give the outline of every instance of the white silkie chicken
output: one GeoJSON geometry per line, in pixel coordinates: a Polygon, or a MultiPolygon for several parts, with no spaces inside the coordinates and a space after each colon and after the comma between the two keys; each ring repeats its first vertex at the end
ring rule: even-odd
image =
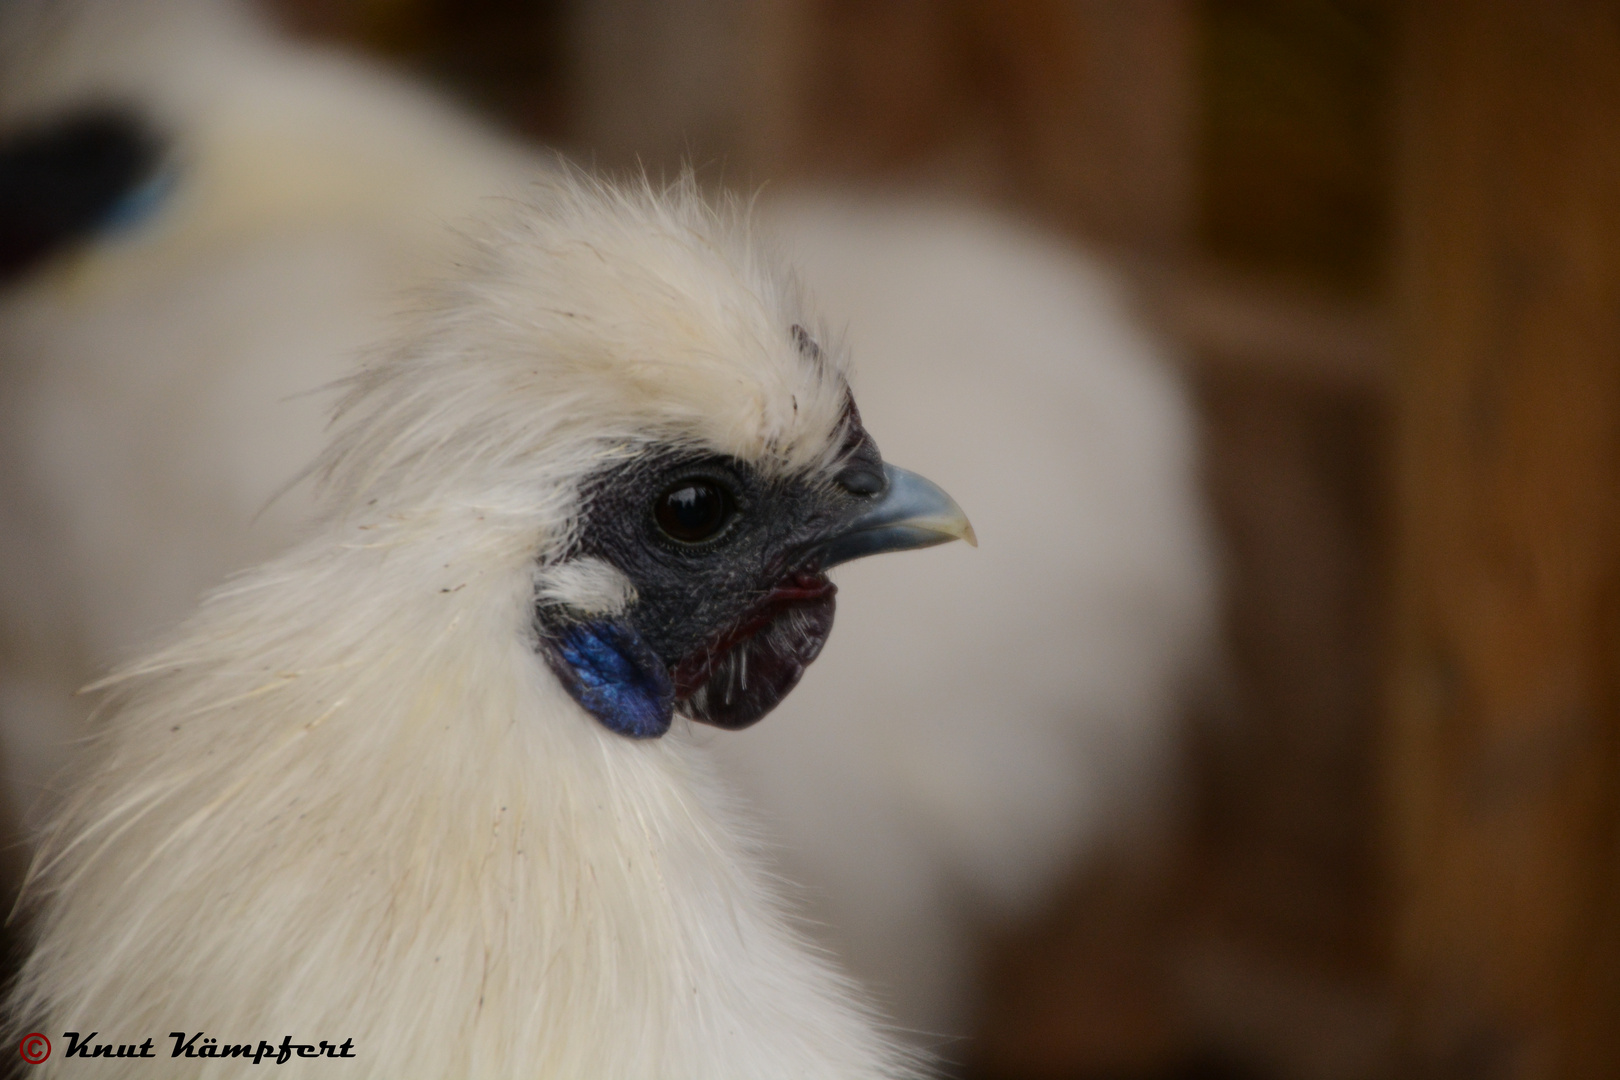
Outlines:
{"type": "MultiPolygon", "coordinates": [[[[953,547],[843,574],[839,635],[775,722],[715,742],[722,774],[771,817],[789,876],[809,886],[825,937],[909,1029],[961,1033],[971,998],[970,922],[1026,913],[1074,863],[1158,805],[1179,696],[1208,655],[1213,581],[1195,487],[1192,421],[1172,363],[1138,326],[1110,275],[1074,252],[981,212],[929,203],[804,197],[762,205],[762,214],[829,313],[862,344],[861,404],[903,459],[949,476],[994,541],[968,559],[953,547]]],[[[483,195],[519,191],[533,160],[395,79],[345,58],[283,43],[234,8],[207,0],[13,0],[13,65],[0,65],[0,116],[12,131],[103,117],[89,137],[129,140],[135,178],[108,222],[90,214],[81,245],[31,268],[0,300],[0,704],[12,798],[34,803],[83,721],[73,690],[155,630],[177,621],[211,582],[285,548],[310,512],[308,485],[271,497],[318,448],[327,399],[311,392],[343,374],[353,351],[391,325],[400,288],[418,282],[483,195]],[[61,16],[42,47],[27,10],[61,16]]]]}
{"type": "MultiPolygon", "coordinates": [[[[834,591],[824,570],[859,556],[973,537],[961,510],[938,487],[883,462],[853,403],[843,361],[780,271],[755,250],[739,217],[709,210],[691,190],[617,192],[565,177],[543,183],[487,226],[482,240],[351,384],[332,447],[319,462],[320,514],[305,541],[220,590],[157,651],[114,675],[92,755],[39,852],[40,931],[12,1004],[29,1029],[130,1047],[180,1031],[207,1037],[116,1061],[109,1076],[207,1076],[250,1063],[206,1053],[267,1042],[350,1047],[352,1059],[292,1059],[282,1069],[309,1077],[894,1078],[913,1071],[823,959],[795,936],[738,812],[691,741],[689,718],[729,729],[753,724],[793,688],[831,630],[834,591]]],[[[67,1075],[78,1063],[57,1055],[46,1068],[67,1075]]]]}

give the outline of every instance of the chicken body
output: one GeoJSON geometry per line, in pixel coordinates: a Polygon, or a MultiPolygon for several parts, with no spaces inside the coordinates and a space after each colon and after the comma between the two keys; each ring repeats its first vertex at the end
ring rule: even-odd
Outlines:
{"type": "MultiPolygon", "coordinates": [[[[224,1047],[279,1041],[353,1047],[350,1059],[300,1059],[277,1066],[292,1075],[464,1077],[878,1078],[915,1075],[829,964],[795,935],[735,807],[720,790],[683,717],[751,723],[724,710],[740,662],[745,693],[789,691],[831,625],[824,567],[844,558],[972,532],[939,489],[880,462],[850,402],[842,354],[815,345],[815,321],[734,219],[708,210],[691,190],[618,192],[565,176],[545,182],[483,227],[453,279],[427,295],[350,387],[334,444],[322,460],[316,521],[300,544],[218,591],[156,651],[111,678],[105,720],[39,851],[39,938],[10,1004],[29,1031],[90,1033],[120,1046],[200,1030],[224,1047]],[[663,710],[668,733],[620,730],[615,702],[639,696],[663,710]],[[731,491],[725,520],[710,524],[681,510],[698,482],[731,491]]],[[[106,1063],[108,1076],[203,1076],[242,1072],[247,1061],[161,1054],[106,1063]]],[[[45,1075],[74,1074],[64,1054],[45,1063],[45,1075]]]]}

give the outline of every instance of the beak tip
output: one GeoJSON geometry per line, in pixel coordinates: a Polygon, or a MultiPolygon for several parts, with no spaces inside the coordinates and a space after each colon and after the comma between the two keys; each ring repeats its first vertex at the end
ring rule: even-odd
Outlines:
{"type": "Polygon", "coordinates": [[[955,500],[935,484],[916,474],[884,463],[887,489],[878,502],[850,523],[821,550],[822,567],[828,568],[850,560],[884,552],[906,550],[935,546],[959,539],[976,548],[978,544],[975,532],[967,517],[955,500]]]}

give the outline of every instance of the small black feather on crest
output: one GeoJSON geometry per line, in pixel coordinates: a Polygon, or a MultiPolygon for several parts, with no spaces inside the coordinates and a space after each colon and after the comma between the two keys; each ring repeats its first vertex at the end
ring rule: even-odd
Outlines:
{"type": "Polygon", "coordinates": [[[798,349],[803,355],[819,364],[822,359],[822,352],[819,346],[802,325],[794,324],[791,328],[791,334],[798,349]]]}

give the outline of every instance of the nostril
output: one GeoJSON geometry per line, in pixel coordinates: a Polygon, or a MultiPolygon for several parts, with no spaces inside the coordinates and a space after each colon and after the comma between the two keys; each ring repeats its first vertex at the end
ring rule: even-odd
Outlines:
{"type": "Polygon", "coordinates": [[[844,470],[837,475],[836,482],[852,494],[859,496],[871,496],[879,494],[884,490],[886,485],[882,473],[863,466],[853,466],[844,470]]]}

